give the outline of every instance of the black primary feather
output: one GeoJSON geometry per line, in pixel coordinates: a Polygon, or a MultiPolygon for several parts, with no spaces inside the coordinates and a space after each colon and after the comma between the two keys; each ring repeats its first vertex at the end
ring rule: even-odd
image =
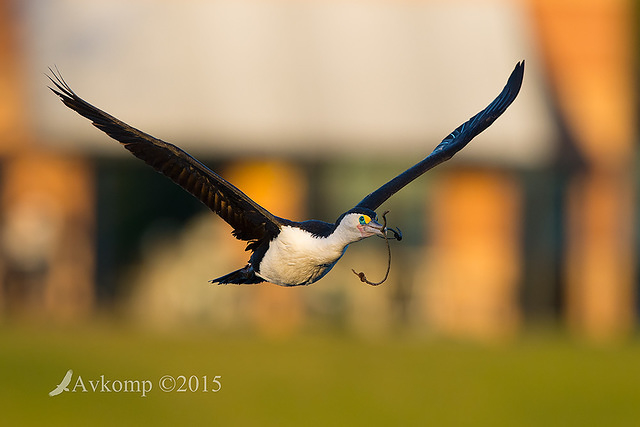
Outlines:
{"type": "Polygon", "coordinates": [[[272,214],[252,200],[237,188],[177,146],[163,141],[132,127],[107,113],[88,103],[75,94],[59,73],[50,68],[52,76],[47,76],[55,86],[49,88],[60,97],[65,105],[91,121],[99,129],[122,144],[125,148],[159,172],[165,175],[202,202],[231,226],[235,237],[241,240],[250,241],[247,249],[252,249],[261,243],[265,236],[277,236],[283,221],[272,214]]]}
{"type": "Polygon", "coordinates": [[[524,72],[524,61],[520,61],[515,67],[501,93],[486,108],[475,115],[452,132],[423,160],[400,174],[367,196],[355,206],[375,210],[390,197],[405,186],[432,168],[449,159],[468,144],[472,139],[491,125],[511,104],[517,96],[522,84],[524,72]]]}

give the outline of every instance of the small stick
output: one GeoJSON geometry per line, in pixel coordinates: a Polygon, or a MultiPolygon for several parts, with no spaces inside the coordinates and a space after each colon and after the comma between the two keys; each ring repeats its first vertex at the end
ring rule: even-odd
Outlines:
{"type": "MultiPolygon", "coordinates": [[[[382,215],[384,224],[383,225],[384,234],[383,235],[386,243],[388,254],[388,263],[386,272],[384,277],[381,281],[377,282],[372,282],[367,279],[364,272],[357,273],[353,268],[352,272],[359,277],[361,281],[368,284],[372,286],[377,286],[383,283],[387,280],[390,271],[391,263],[391,252],[388,237],[387,239],[386,233],[387,229],[386,224],[387,224],[386,215],[389,211],[385,211],[382,215]]],[[[401,233],[399,238],[395,231],[396,230],[392,230],[397,240],[401,240],[401,233]]]]}

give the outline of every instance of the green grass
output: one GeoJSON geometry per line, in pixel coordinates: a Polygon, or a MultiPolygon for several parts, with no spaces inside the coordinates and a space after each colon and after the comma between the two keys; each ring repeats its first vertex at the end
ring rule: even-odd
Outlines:
{"type": "Polygon", "coordinates": [[[0,405],[4,425],[138,425],[143,424],[226,425],[485,425],[532,426],[567,425],[596,426],[634,425],[640,417],[640,344],[635,341],[611,347],[592,347],[554,335],[524,337],[512,343],[495,346],[402,338],[388,338],[373,342],[346,336],[315,334],[284,340],[268,340],[245,335],[235,336],[201,332],[178,335],[165,335],[101,326],[87,326],[79,329],[5,328],[0,328],[0,405]],[[221,376],[222,389],[218,392],[161,392],[157,381],[164,375],[221,376]],[[137,393],[93,393],[87,381],[102,375],[109,379],[152,379],[153,387],[146,398],[137,393]],[[90,392],[67,392],[52,398],[47,393],[58,384],[68,369],[74,369],[72,387],[80,374],[90,392]]]}

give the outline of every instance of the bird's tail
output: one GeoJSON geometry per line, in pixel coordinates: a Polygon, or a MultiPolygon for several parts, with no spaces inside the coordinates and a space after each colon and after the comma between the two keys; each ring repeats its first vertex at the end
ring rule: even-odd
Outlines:
{"type": "Polygon", "coordinates": [[[213,284],[215,283],[222,284],[255,284],[260,283],[265,281],[256,275],[252,265],[248,265],[243,268],[237,270],[215,279],[209,281],[213,284]]]}

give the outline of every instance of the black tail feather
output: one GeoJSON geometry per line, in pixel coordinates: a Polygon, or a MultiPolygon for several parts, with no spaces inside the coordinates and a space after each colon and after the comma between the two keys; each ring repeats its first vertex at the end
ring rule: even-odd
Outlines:
{"type": "Polygon", "coordinates": [[[215,279],[211,280],[210,283],[215,284],[215,283],[222,284],[255,284],[260,283],[265,281],[256,275],[254,270],[251,265],[247,265],[247,266],[215,279]]]}

